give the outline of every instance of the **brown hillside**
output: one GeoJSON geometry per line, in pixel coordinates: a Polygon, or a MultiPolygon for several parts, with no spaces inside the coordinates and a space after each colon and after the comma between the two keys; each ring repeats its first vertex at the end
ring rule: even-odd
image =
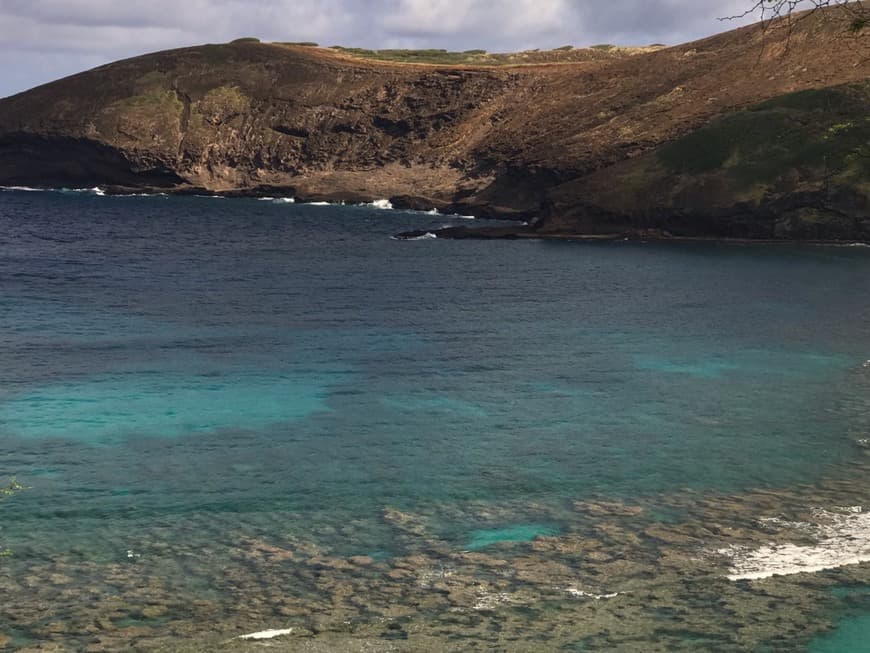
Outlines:
{"type": "Polygon", "coordinates": [[[800,21],[793,30],[747,27],[689,44],[631,56],[558,64],[511,66],[432,66],[363,60],[329,49],[246,42],[172,50],[117,62],[0,100],[0,184],[156,186],[179,190],[199,188],[220,192],[261,192],[279,187],[308,199],[367,199],[402,196],[407,205],[455,207],[482,215],[533,216],[556,203],[571,213],[573,184],[618,163],[637,158],[704,125],[716,117],[787,93],[862,80],[870,76],[868,40],[849,38],[845,25],[830,13],[800,21]]]}

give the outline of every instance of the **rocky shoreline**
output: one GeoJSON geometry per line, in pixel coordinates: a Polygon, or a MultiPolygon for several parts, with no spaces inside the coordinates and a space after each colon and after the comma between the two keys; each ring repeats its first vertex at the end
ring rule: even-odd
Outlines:
{"type": "MultiPolygon", "coordinates": [[[[499,221],[498,225],[475,224],[405,231],[394,235],[395,240],[415,240],[433,238],[453,240],[538,240],[600,242],[713,242],[746,245],[754,244],[763,245],[855,245],[870,244],[870,234],[863,228],[842,232],[834,231],[820,237],[797,237],[788,230],[782,230],[779,236],[746,236],[712,233],[707,235],[673,232],[662,228],[630,227],[628,219],[623,220],[620,230],[583,232],[552,228],[552,221],[528,213],[505,210],[499,207],[482,207],[465,204],[452,204],[416,196],[396,196],[381,200],[364,194],[335,193],[300,196],[293,187],[281,186],[215,191],[199,187],[173,188],[106,185],[92,188],[69,189],[81,192],[90,192],[104,196],[189,196],[275,200],[301,204],[323,204],[372,206],[471,219],[499,221]]],[[[0,190],[24,190],[57,191],[55,187],[38,187],[0,186],[0,190]]]]}
{"type": "Polygon", "coordinates": [[[432,230],[413,230],[395,234],[397,240],[416,240],[427,237],[451,240],[536,240],[598,242],[661,242],[684,243],[716,243],[742,245],[808,245],[831,246],[856,246],[870,244],[870,239],[847,239],[745,238],[710,236],[676,236],[667,232],[652,230],[639,230],[614,233],[564,233],[540,231],[531,226],[499,226],[491,227],[481,226],[467,227],[463,225],[432,230]]]}

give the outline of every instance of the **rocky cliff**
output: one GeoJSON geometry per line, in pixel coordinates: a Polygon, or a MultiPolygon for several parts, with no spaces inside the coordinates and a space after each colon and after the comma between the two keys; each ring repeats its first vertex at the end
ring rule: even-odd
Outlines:
{"type": "Polygon", "coordinates": [[[424,65],[365,60],[337,50],[246,41],[168,51],[117,62],[0,100],[0,185],[155,187],[178,192],[289,193],[303,199],[356,200],[391,198],[399,205],[522,219],[535,218],[536,235],[607,234],[868,239],[868,86],[870,54],[866,38],[851,38],[834,14],[817,14],[789,29],[744,28],[673,48],[613,52],[605,56],[548,57],[548,63],[519,65],[424,65]]]}

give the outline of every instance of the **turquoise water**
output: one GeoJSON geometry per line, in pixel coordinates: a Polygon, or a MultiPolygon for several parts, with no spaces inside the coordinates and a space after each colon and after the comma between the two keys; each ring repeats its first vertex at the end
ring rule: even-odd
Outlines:
{"type": "Polygon", "coordinates": [[[870,642],[870,616],[860,616],[845,620],[830,634],[816,640],[810,645],[809,653],[833,653],[856,652],[867,650],[870,642]]]}
{"type": "Polygon", "coordinates": [[[870,586],[843,586],[831,588],[831,594],[840,600],[840,618],[836,621],[831,631],[814,639],[809,646],[808,653],[828,653],[857,652],[867,650],[870,645],[870,586]]]}
{"type": "Polygon", "coordinates": [[[155,379],[143,374],[114,375],[52,386],[47,385],[13,398],[2,405],[0,419],[9,430],[21,437],[78,440],[90,443],[112,443],[121,445],[130,436],[139,434],[152,437],[176,437],[216,432],[226,428],[262,429],[277,424],[294,422],[326,409],[325,399],[331,381],[329,376],[288,373],[265,376],[255,371],[195,378],[188,375],[173,377],[164,373],[155,379]]]}
{"type": "Polygon", "coordinates": [[[540,536],[552,536],[558,534],[558,530],[545,525],[535,524],[521,524],[503,528],[473,531],[466,546],[468,550],[474,551],[484,549],[496,544],[522,542],[529,542],[540,536]]]}
{"type": "Polygon", "coordinates": [[[455,549],[479,550],[563,532],[567,524],[552,518],[575,501],[599,497],[629,502],[667,492],[728,493],[759,487],[789,487],[839,476],[861,452],[857,442],[867,435],[870,393],[870,249],[826,247],[441,241],[399,242],[390,234],[458,222],[452,218],[354,207],[325,207],[199,198],[121,198],[0,191],[0,478],[15,475],[28,489],[0,507],[2,545],[15,548],[16,565],[72,553],[81,561],[116,561],[167,536],[179,547],[230,546],[242,536],[302,538],[339,555],[371,554],[387,560],[409,546],[381,521],[386,507],[428,515],[430,526],[455,549]]]}

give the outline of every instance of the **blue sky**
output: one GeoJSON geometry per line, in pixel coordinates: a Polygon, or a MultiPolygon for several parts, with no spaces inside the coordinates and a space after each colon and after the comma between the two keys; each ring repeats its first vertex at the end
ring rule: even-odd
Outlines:
{"type": "Polygon", "coordinates": [[[718,18],[744,12],[751,4],[750,0],[237,0],[150,0],[139,2],[120,0],[0,0],[0,58],[3,74],[0,80],[0,97],[114,60],[158,50],[210,42],[223,42],[242,36],[256,36],[264,40],[301,41],[379,48],[400,47],[426,47],[456,49],[482,48],[493,52],[603,43],[634,45],[657,43],[677,44],[738,26],[742,21],[721,22],[718,18]]]}

